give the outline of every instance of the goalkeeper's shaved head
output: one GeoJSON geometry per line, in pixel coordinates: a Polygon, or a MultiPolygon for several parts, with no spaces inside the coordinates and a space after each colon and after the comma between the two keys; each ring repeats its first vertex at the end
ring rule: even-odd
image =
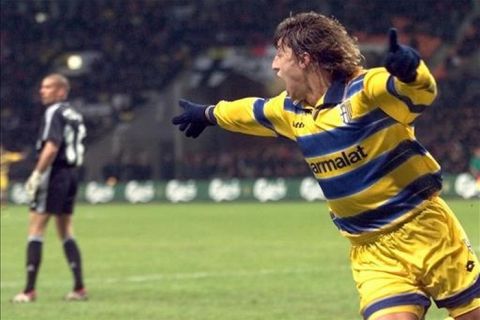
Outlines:
{"type": "Polygon", "coordinates": [[[332,79],[347,78],[351,77],[361,65],[363,58],[358,47],[356,39],[350,36],[343,25],[335,19],[314,12],[302,13],[288,17],[279,24],[274,35],[274,44],[277,48],[280,45],[290,47],[297,58],[307,52],[317,64],[321,68],[331,73],[332,79]]]}
{"type": "Polygon", "coordinates": [[[64,101],[68,98],[68,96],[70,89],[70,84],[68,79],[64,76],[55,72],[44,77],[41,84],[39,92],[43,105],[47,106],[57,102],[64,101]]]}
{"type": "Polygon", "coordinates": [[[67,94],[69,93],[70,89],[70,83],[68,79],[63,75],[58,73],[53,73],[48,75],[43,79],[51,79],[55,84],[56,85],[65,89],[67,94]]]}

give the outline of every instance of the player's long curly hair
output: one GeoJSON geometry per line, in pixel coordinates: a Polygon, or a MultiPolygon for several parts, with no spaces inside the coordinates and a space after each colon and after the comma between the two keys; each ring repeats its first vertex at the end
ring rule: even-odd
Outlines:
{"type": "Polygon", "coordinates": [[[291,48],[296,57],[299,58],[303,53],[308,53],[317,64],[321,68],[330,72],[333,80],[350,78],[361,65],[363,58],[360,52],[356,38],[350,36],[343,25],[336,20],[314,12],[300,13],[285,19],[278,25],[273,39],[275,46],[284,45],[291,48]]]}

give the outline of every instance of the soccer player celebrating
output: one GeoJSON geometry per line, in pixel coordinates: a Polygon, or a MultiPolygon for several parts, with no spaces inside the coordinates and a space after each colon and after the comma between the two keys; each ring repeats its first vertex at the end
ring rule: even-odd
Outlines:
{"type": "Polygon", "coordinates": [[[389,48],[384,67],[365,69],[361,66],[362,57],[355,39],[348,35],[344,27],[334,19],[312,12],[289,17],[278,25],[274,38],[277,51],[271,67],[285,83],[286,91],[270,99],[246,98],[230,102],[224,101],[208,106],[181,100],[182,114],[173,118],[173,123],[189,137],[197,137],[207,126],[218,125],[227,130],[260,136],[283,137],[296,141],[327,199],[332,220],[342,234],[351,241],[351,267],[360,297],[360,310],[365,320],[418,320],[423,318],[433,299],[437,306],[445,308],[453,318],[464,320],[480,319],[480,271],[478,261],[461,226],[453,213],[439,195],[442,184],[439,165],[427,150],[415,139],[413,122],[433,101],[436,95],[436,84],[426,65],[412,48],[398,44],[396,29],[389,32],[389,48]]]}
{"type": "Polygon", "coordinates": [[[42,104],[46,106],[46,111],[42,120],[40,133],[37,143],[38,159],[36,165],[25,186],[27,194],[31,200],[29,220],[27,252],[27,282],[24,290],[15,296],[12,301],[17,303],[34,301],[36,297],[35,285],[41,259],[43,237],[50,217],[55,215],[58,234],[63,243],[64,251],[74,278],[74,289],[66,295],[65,300],[85,300],[87,296],[83,281],[80,251],[73,236],[72,216],[77,188],[78,167],[83,163],[84,148],[83,141],[86,135],[86,131],[82,116],[66,101],[70,87],[68,79],[59,74],[52,74],[45,77],[41,83],[40,94],[42,104]]]}

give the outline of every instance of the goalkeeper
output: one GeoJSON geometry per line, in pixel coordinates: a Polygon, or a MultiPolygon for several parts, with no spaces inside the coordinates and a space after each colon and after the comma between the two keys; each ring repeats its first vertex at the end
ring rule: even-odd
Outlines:
{"type": "Polygon", "coordinates": [[[197,137],[207,126],[218,125],[227,130],[258,136],[283,137],[296,141],[327,199],[332,220],[342,234],[351,241],[350,259],[354,279],[360,295],[360,310],[365,320],[418,320],[423,318],[432,300],[438,307],[447,309],[452,318],[464,320],[480,319],[480,290],[479,263],[459,222],[446,204],[439,196],[442,184],[439,165],[430,154],[415,138],[413,124],[417,116],[428,109],[436,95],[436,84],[426,65],[412,48],[398,44],[396,29],[389,32],[389,48],[384,67],[365,69],[361,67],[362,57],[355,39],[348,35],[344,27],[334,19],[312,12],[289,17],[279,24],[273,39],[277,50],[271,67],[285,83],[286,91],[270,99],[250,97],[234,101],[222,101],[210,106],[195,104],[185,100],[179,101],[184,113],[173,118],[173,123],[189,137],[197,137]]]}

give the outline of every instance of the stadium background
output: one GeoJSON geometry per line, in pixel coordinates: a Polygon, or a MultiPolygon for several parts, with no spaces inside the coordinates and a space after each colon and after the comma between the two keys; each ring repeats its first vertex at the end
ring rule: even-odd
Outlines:
{"type": "Polygon", "coordinates": [[[442,164],[444,172],[455,174],[470,171],[470,160],[479,156],[480,114],[479,2],[471,0],[411,1],[267,1],[159,1],[86,1],[80,0],[58,1],[1,1],[1,129],[2,145],[8,150],[29,152],[28,160],[11,167],[12,180],[24,180],[31,170],[35,156],[33,148],[42,109],[37,93],[41,77],[51,71],[65,72],[72,81],[71,100],[85,116],[88,128],[86,167],[82,176],[85,181],[105,181],[113,177],[119,181],[187,179],[277,177],[302,177],[310,174],[298,150],[286,141],[247,137],[223,132],[213,127],[197,140],[184,139],[170,123],[170,118],[179,111],[176,101],[182,96],[203,103],[214,103],[220,99],[233,99],[246,96],[272,96],[282,89],[270,67],[273,54],[271,39],[275,26],[291,12],[314,10],[338,17],[359,40],[368,66],[380,65],[386,48],[386,30],[393,25],[399,29],[401,41],[416,47],[427,62],[439,83],[439,95],[434,108],[419,119],[416,128],[419,139],[442,164]]]}
{"type": "MultiPolygon", "coordinates": [[[[391,25],[399,28],[401,41],[417,48],[429,65],[439,83],[439,95],[434,107],[420,117],[416,125],[418,138],[439,161],[447,175],[468,174],[459,189],[472,185],[471,176],[478,176],[480,157],[480,3],[474,0],[379,0],[265,1],[200,0],[196,1],[134,0],[2,0],[0,13],[1,77],[1,143],[7,150],[27,152],[27,159],[11,166],[10,177],[20,186],[31,171],[35,158],[33,148],[42,111],[37,94],[40,79],[48,72],[64,72],[72,81],[71,100],[84,115],[88,128],[86,165],[82,174],[83,183],[96,182],[96,195],[107,192],[102,186],[119,186],[126,189],[133,179],[142,185],[152,182],[166,193],[168,182],[184,183],[183,193],[189,194],[189,179],[198,181],[242,179],[242,192],[255,189],[252,181],[262,178],[272,181],[270,197],[275,197],[277,177],[296,184],[310,174],[297,148],[287,141],[242,136],[210,128],[197,140],[186,139],[173,129],[169,119],[178,112],[177,100],[182,96],[204,104],[247,96],[272,96],[282,89],[270,68],[273,52],[271,37],[276,24],[291,13],[313,10],[337,17],[359,40],[368,66],[381,65],[386,47],[386,32],[391,25]]],[[[138,205],[79,205],[76,226],[85,257],[85,273],[92,300],[84,305],[65,305],[59,298],[69,287],[69,275],[59,249],[46,250],[39,282],[39,303],[26,308],[13,306],[7,301],[23,284],[24,233],[26,218],[26,206],[11,206],[1,214],[1,303],[2,319],[91,319],[223,319],[337,319],[344,320],[357,319],[357,297],[348,267],[346,241],[339,236],[329,220],[324,202],[211,203],[169,204],[174,200],[138,205]]],[[[470,235],[474,249],[480,253],[480,203],[476,199],[468,201],[449,200],[470,235]]],[[[47,239],[48,246],[55,246],[55,234],[51,227],[47,239]]],[[[446,314],[433,310],[428,319],[444,319],[446,314]]],[[[464,196],[476,196],[470,186],[464,196]]]]}

